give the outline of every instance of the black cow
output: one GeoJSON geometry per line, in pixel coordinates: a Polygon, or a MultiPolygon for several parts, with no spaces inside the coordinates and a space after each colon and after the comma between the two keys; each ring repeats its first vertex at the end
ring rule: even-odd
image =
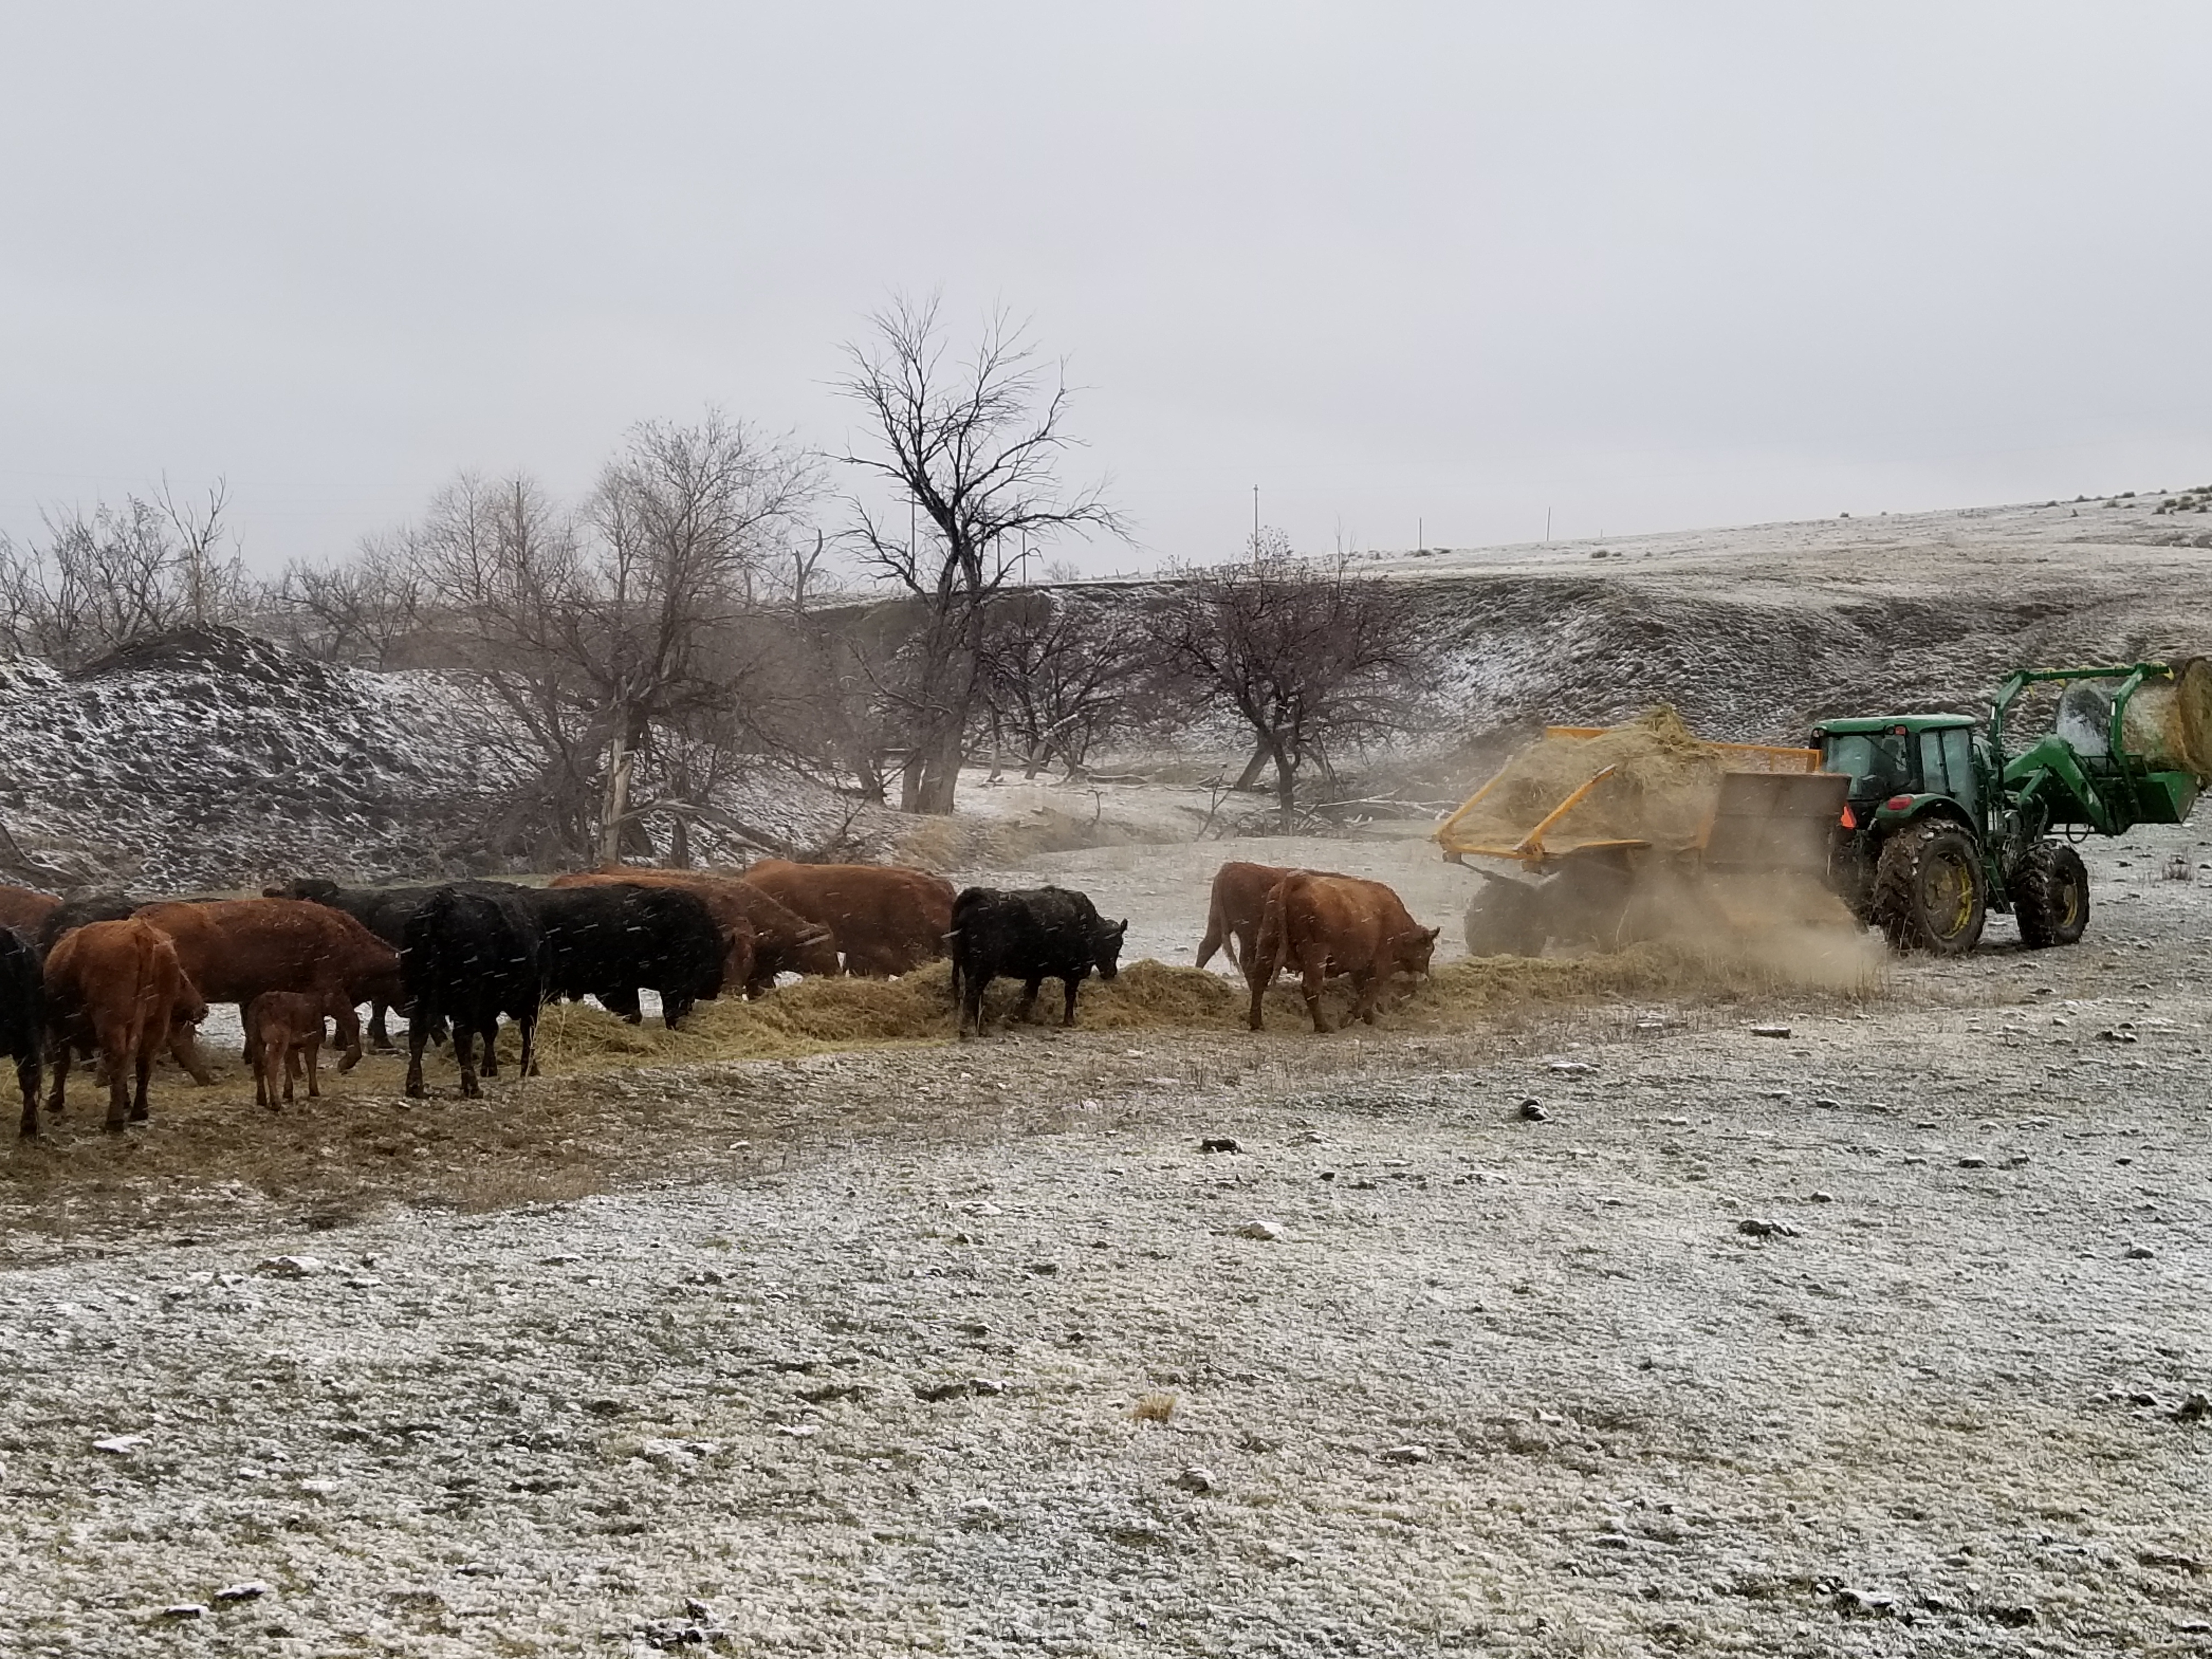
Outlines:
{"type": "Polygon", "coordinates": [[[450,1024],[464,1097],[480,1095],[474,1059],[474,1041],[480,1034],[486,1042],[488,1074],[496,1075],[490,1053],[501,1013],[515,1021],[521,1032],[520,1076],[534,1072],[534,1036],[540,1006],[547,994],[546,942],[536,910],[521,889],[500,890],[471,884],[436,890],[406,923],[401,954],[404,979],[413,1002],[405,1091],[410,1097],[423,1096],[422,1054],[434,1024],[450,1024]]]}
{"type": "MultiPolygon", "coordinates": [[[[404,948],[407,923],[428,899],[448,887],[507,892],[523,890],[510,884],[481,881],[386,888],[346,887],[324,878],[298,878],[288,883],[270,884],[263,889],[264,896],[293,898],[319,903],[349,915],[395,949],[404,948]]],[[[374,1000],[367,1037],[378,1048],[392,1048],[386,1022],[388,1004],[374,1000]]],[[[443,1042],[443,1030],[433,1026],[430,1040],[443,1042]]],[[[497,1076],[495,1059],[485,1066],[485,1075],[497,1076]]]]}
{"type": "Polygon", "coordinates": [[[65,933],[93,922],[126,920],[144,904],[156,901],[131,895],[118,890],[76,889],[70,890],[41,925],[36,944],[42,959],[65,933]]]}
{"type": "Polygon", "coordinates": [[[29,1136],[37,1133],[45,1012],[41,957],[34,944],[15,929],[0,927],[0,1049],[14,1060],[22,1097],[21,1135],[29,1136]]]}
{"type": "Polygon", "coordinates": [[[1105,924],[1086,895],[1049,886],[1017,892],[971,887],[959,894],[953,906],[951,937],[953,995],[960,1008],[958,1030],[963,1038],[980,1030],[984,993],[993,977],[1002,976],[1024,980],[1025,992],[1015,1018],[1026,1018],[1032,1011],[1045,977],[1060,977],[1066,994],[1063,1025],[1073,1026],[1079,984],[1095,968],[1103,980],[1114,980],[1127,921],[1105,924]]]}
{"type": "Polygon", "coordinates": [[[665,1024],[673,1030],[698,1000],[720,997],[727,946],[708,905],[694,892],[671,887],[613,884],[603,886],[524,890],[524,897],[539,921],[547,946],[547,998],[594,996],[607,1008],[634,1024],[642,1019],[637,991],[648,988],[659,994],[665,1024]]]}

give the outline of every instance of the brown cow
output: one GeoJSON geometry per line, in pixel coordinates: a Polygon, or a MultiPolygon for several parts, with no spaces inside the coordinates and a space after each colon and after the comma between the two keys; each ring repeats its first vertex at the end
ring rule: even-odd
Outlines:
{"type": "MultiPolygon", "coordinates": [[[[348,1070],[362,1058],[361,1029],[354,1005],[373,1000],[395,1003],[405,1001],[398,953],[349,915],[305,900],[256,898],[200,902],[162,902],[143,906],[134,914],[173,938],[182,967],[204,999],[245,1006],[266,991],[298,991],[319,996],[337,993],[345,1004],[337,1023],[343,1049],[339,1069],[348,1070]]],[[[172,1047],[179,1062],[204,1085],[214,1080],[191,1043],[172,1047]]]]}
{"type": "Polygon", "coordinates": [[[12,927],[35,942],[40,937],[47,919],[63,902],[58,897],[25,887],[0,884],[0,927],[12,927]]]}
{"type": "MultiPolygon", "coordinates": [[[[192,1028],[206,1017],[206,1004],[183,969],[172,939],[142,920],[89,923],[63,936],[46,960],[45,988],[54,1071],[48,1109],[58,1117],[64,1112],[66,1079],[74,1053],[80,1047],[99,1054],[106,1066],[110,1096],[105,1128],[114,1132],[148,1118],[147,1091],[155,1053],[178,1032],[189,1045],[192,1028]],[[135,1074],[135,1094],[126,1080],[135,1074]]],[[[25,1133],[36,1133],[35,1115],[27,1114],[25,1133]]]]}
{"type": "Polygon", "coordinates": [[[1267,988],[1282,969],[1292,965],[1303,973],[1302,994],[1317,1034],[1329,1030],[1319,1003],[1325,978],[1349,975],[1358,994],[1350,1015],[1373,1024],[1376,1001],[1393,973],[1428,974],[1438,929],[1419,927],[1389,886],[1361,878],[1293,871],[1269,891],[1247,977],[1251,988],[1249,1029],[1262,1030],[1262,1003],[1267,988]]]}
{"type": "Polygon", "coordinates": [[[325,1035],[324,1021],[326,1015],[342,1020],[351,1006],[338,990],[322,993],[264,992],[246,1006],[244,1018],[246,1051],[255,1067],[257,1103],[276,1111],[278,1084],[281,1080],[283,1102],[288,1104],[295,1099],[295,1085],[304,1066],[309,1099],[319,1098],[319,1056],[325,1035]]]}
{"type": "Polygon", "coordinates": [[[743,983],[746,997],[756,999],[774,987],[778,974],[787,971],[814,975],[835,975],[841,972],[834,937],[742,879],[697,872],[623,866],[556,876],[550,884],[556,887],[623,884],[677,887],[699,895],[732,944],[734,960],[736,926],[740,920],[750,926],[751,960],[744,973],[733,976],[726,970],[725,984],[743,983]]]}
{"type": "MultiPolygon", "coordinates": [[[[1225,948],[1233,965],[1248,974],[1267,894],[1292,868],[1231,860],[1219,867],[1212,884],[1207,926],[1194,964],[1203,969],[1217,950],[1225,948]]],[[[1334,878],[1336,872],[1311,872],[1334,878]]]]}
{"type": "Polygon", "coordinates": [[[744,879],[813,923],[830,928],[844,954],[844,971],[857,976],[898,975],[947,954],[955,890],[945,878],[907,866],[809,865],[769,859],[748,866],[744,879]]]}

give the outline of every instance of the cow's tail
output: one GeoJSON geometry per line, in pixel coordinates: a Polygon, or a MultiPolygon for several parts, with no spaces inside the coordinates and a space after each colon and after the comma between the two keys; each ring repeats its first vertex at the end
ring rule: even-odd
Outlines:
{"type": "Polygon", "coordinates": [[[1266,992],[1285,964],[1289,954],[1289,933],[1285,889],[1286,883],[1278,883],[1267,895],[1254,946],[1244,965],[1251,995],[1249,1024],[1253,1030],[1263,1030],[1262,1006],[1266,992]]]}
{"type": "Polygon", "coordinates": [[[167,1012],[155,1006],[163,999],[157,958],[164,939],[150,924],[142,922],[132,930],[133,978],[132,1012],[122,1047],[123,1054],[134,1061],[149,1039],[146,1027],[160,1017],[166,1034],[167,1012]]]}
{"type": "Polygon", "coordinates": [[[1210,897],[1206,927],[1198,950],[1194,966],[1204,969],[1218,949],[1225,950],[1233,967],[1243,968],[1234,936],[1227,927],[1224,907],[1218,886],[1210,897]]]}

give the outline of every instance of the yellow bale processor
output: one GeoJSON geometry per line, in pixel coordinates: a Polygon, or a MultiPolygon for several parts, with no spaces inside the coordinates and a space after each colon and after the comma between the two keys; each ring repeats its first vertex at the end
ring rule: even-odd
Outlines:
{"type": "Polygon", "coordinates": [[[1701,741],[1664,708],[1628,726],[1607,728],[1554,726],[1511,760],[1440,825],[1434,836],[1449,860],[1494,861],[1466,911],[1467,948],[1472,956],[1538,955],[1550,944],[1613,949],[1645,939],[1696,943],[1784,927],[1853,928],[1854,918],[1829,885],[1829,867],[1851,779],[1822,771],[1820,750],[1701,741]]]}

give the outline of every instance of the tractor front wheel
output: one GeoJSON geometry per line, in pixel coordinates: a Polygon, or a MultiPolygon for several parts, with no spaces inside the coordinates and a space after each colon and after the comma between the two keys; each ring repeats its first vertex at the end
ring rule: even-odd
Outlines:
{"type": "Polygon", "coordinates": [[[2022,943],[2030,949],[2075,944],[2085,932],[2089,909],[2088,880],[2083,861],[2072,846],[2045,842],[2030,849],[2021,860],[2009,888],[2022,943]]]}
{"type": "Polygon", "coordinates": [[[1872,919],[1899,951],[1924,950],[1937,955],[1961,955],[1972,950],[1980,937],[1985,919],[1986,900],[1979,849],[1972,836],[1960,825],[1946,821],[1907,827],[1891,836],[1879,854],[1873,885],[1872,919]]]}

